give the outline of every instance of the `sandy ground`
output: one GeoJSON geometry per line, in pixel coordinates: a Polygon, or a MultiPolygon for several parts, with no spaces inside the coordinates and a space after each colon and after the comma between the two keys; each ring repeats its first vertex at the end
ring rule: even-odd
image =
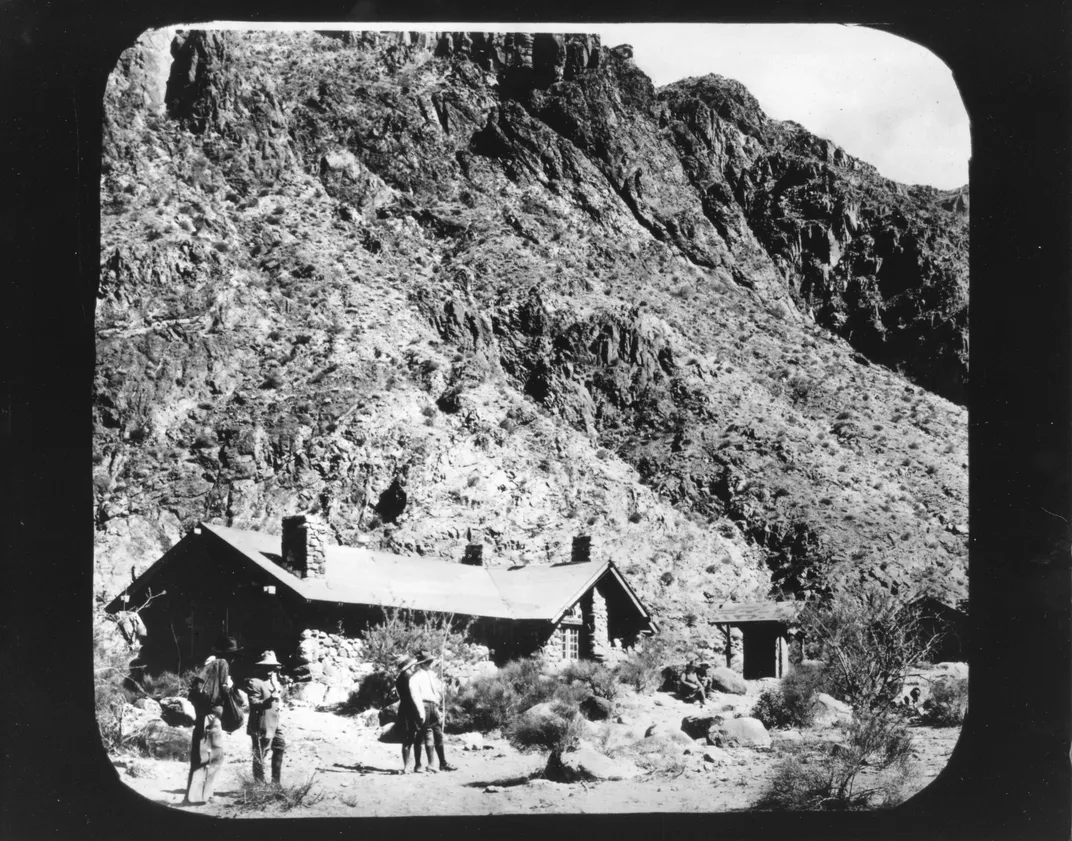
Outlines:
{"type": "MultiPolygon", "coordinates": [[[[715,812],[747,810],[759,798],[782,754],[777,732],[772,749],[728,748],[730,762],[719,766],[703,761],[704,745],[689,749],[673,771],[649,772],[638,779],[567,785],[529,777],[545,767],[546,754],[517,752],[502,739],[485,739],[481,749],[464,751],[461,737],[447,735],[447,760],[459,767],[456,772],[401,776],[400,746],[377,741],[377,729],[363,726],[359,720],[327,710],[295,706],[284,711],[289,743],[283,781],[286,786],[314,779],[310,795],[319,796],[317,802],[284,812],[273,807],[266,813],[289,817],[519,814],[550,813],[715,812]]],[[[266,812],[238,808],[242,777],[250,775],[249,738],[240,732],[227,736],[226,761],[217,781],[215,801],[203,806],[179,807],[185,791],[187,764],[178,761],[117,757],[115,764],[122,782],[152,801],[198,813],[230,817],[264,817],[266,812]]],[[[910,784],[914,793],[930,783],[946,763],[960,732],[958,728],[914,728],[915,752],[910,784]]],[[[634,734],[656,723],[678,730],[683,716],[700,711],[696,705],[687,705],[666,694],[627,697],[618,706],[634,734]]],[[[763,685],[755,685],[747,696],[715,695],[709,708],[747,711],[763,685]]]]}

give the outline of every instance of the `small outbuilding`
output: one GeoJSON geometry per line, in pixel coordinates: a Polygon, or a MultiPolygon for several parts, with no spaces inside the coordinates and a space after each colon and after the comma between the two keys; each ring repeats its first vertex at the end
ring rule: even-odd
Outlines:
{"type": "Polygon", "coordinates": [[[496,662],[540,652],[555,660],[606,657],[614,647],[630,648],[640,636],[656,631],[655,621],[612,561],[591,561],[587,536],[575,539],[572,559],[561,563],[494,567],[483,564],[481,546],[470,546],[462,563],[328,544],[326,526],[310,515],[283,518],[282,536],[201,523],[147,569],[106,609],[113,613],[151,601],[141,612],[148,634],[140,656],[150,669],[182,670],[204,659],[218,633],[234,635],[247,649],[293,652],[310,629],[355,637],[368,626],[382,621],[391,608],[472,618],[471,636],[491,649],[496,662]]]}
{"type": "Polygon", "coordinates": [[[722,627],[724,647],[719,653],[725,657],[725,662],[717,663],[741,672],[744,678],[783,677],[790,669],[790,646],[796,636],[795,623],[802,606],[799,602],[772,602],[725,604],[713,611],[707,618],[709,623],[722,627]]]}
{"type": "Polygon", "coordinates": [[[968,630],[969,626],[968,605],[966,600],[955,602],[932,596],[923,596],[911,602],[911,606],[917,611],[920,632],[923,637],[934,640],[929,659],[934,663],[943,662],[966,662],[968,658],[968,630]]]}

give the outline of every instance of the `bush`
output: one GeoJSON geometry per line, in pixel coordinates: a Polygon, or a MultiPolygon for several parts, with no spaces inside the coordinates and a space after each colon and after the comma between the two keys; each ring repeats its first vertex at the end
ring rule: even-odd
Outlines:
{"type": "Polygon", "coordinates": [[[185,697],[189,690],[191,682],[197,674],[196,670],[191,669],[185,671],[182,675],[169,671],[165,671],[157,675],[143,675],[138,682],[145,695],[155,700],[159,700],[171,697],[185,697]]]}
{"type": "Polygon", "coordinates": [[[777,688],[766,690],[760,695],[752,711],[752,716],[758,719],[769,729],[783,729],[797,727],[810,727],[813,719],[812,701],[816,693],[824,691],[826,687],[826,680],[822,670],[811,666],[796,665],[781,681],[777,688]]]}
{"type": "Polygon", "coordinates": [[[587,689],[587,693],[614,702],[620,693],[620,685],[617,674],[612,670],[603,664],[587,660],[579,660],[570,662],[560,673],[560,678],[568,683],[578,683],[587,689]]]}
{"type": "Polygon", "coordinates": [[[586,723],[576,706],[562,701],[556,701],[552,708],[553,715],[540,718],[521,716],[514,720],[505,731],[508,739],[515,748],[522,750],[543,749],[558,754],[575,749],[586,732],[586,723]]]}
{"type": "Polygon", "coordinates": [[[968,680],[964,678],[946,678],[938,681],[932,687],[931,696],[922,704],[921,719],[922,723],[940,727],[963,725],[968,703],[968,680]]]}
{"type": "Polygon", "coordinates": [[[287,812],[295,808],[311,806],[323,799],[324,795],[322,791],[313,791],[315,774],[303,783],[288,786],[264,781],[257,781],[243,775],[240,779],[240,789],[234,801],[236,808],[242,811],[263,811],[270,810],[287,812]]]}
{"type": "Polygon", "coordinates": [[[793,755],[776,767],[774,775],[755,807],[766,810],[836,810],[849,811],[892,806],[900,802],[908,770],[911,740],[903,724],[899,719],[884,715],[865,714],[850,725],[846,742],[826,746],[805,759],[793,755]],[[867,772],[866,783],[861,784],[865,768],[867,772]]]}
{"type": "Polygon", "coordinates": [[[509,685],[496,674],[477,678],[462,689],[454,699],[447,716],[447,728],[452,732],[463,732],[473,730],[485,732],[505,727],[510,720],[517,704],[516,697],[509,685]]]}
{"type": "Polygon", "coordinates": [[[661,685],[663,681],[662,666],[661,661],[657,659],[654,652],[646,648],[641,651],[630,651],[616,667],[615,671],[618,681],[631,687],[637,692],[643,694],[649,694],[655,692],[661,685]]]}

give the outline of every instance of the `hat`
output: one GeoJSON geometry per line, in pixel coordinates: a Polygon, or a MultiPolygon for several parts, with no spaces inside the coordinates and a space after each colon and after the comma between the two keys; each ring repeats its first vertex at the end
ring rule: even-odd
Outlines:
{"type": "Polygon", "coordinates": [[[417,665],[417,660],[410,656],[406,655],[400,655],[396,660],[395,664],[398,669],[398,674],[400,675],[405,671],[413,666],[417,665]]]}
{"type": "Polygon", "coordinates": [[[276,658],[275,652],[271,650],[267,650],[261,655],[261,659],[254,664],[257,666],[263,666],[280,668],[281,665],[276,658]]]}
{"type": "Polygon", "coordinates": [[[422,649],[418,651],[416,659],[417,665],[421,665],[425,663],[431,662],[436,659],[427,649],[422,649]]]}
{"type": "Polygon", "coordinates": [[[243,650],[237,643],[233,636],[221,635],[217,639],[212,648],[213,653],[217,655],[235,653],[243,650]]]}

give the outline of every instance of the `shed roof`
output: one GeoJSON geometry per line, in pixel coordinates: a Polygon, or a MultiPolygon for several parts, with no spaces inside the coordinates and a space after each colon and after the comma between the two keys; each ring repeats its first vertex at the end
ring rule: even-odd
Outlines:
{"type": "Polygon", "coordinates": [[[280,538],[267,534],[201,523],[202,529],[218,538],[282,584],[307,600],[410,608],[415,610],[499,618],[555,621],[608,571],[620,584],[644,617],[651,621],[648,612],[610,561],[490,568],[419,557],[409,557],[355,547],[326,546],[326,572],[323,578],[299,578],[280,566],[280,538]]]}
{"type": "Polygon", "coordinates": [[[751,622],[781,622],[785,623],[794,621],[802,608],[802,603],[791,601],[777,602],[745,603],[738,604],[730,603],[717,608],[708,616],[708,621],[717,624],[739,624],[751,622]]]}

